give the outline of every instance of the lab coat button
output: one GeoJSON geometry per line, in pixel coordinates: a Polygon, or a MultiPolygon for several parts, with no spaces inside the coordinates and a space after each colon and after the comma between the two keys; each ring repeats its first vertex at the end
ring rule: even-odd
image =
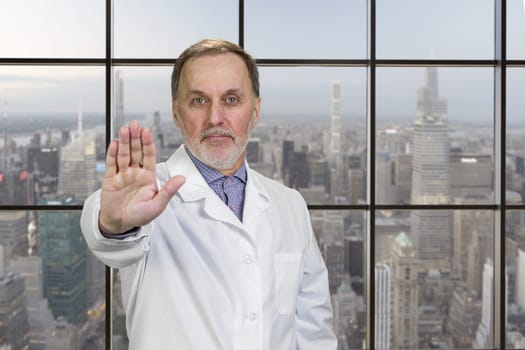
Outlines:
{"type": "Polygon", "coordinates": [[[251,255],[245,255],[243,260],[245,264],[251,264],[253,261],[253,259],[251,255]]]}
{"type": "Polygon", "coordinates": [[[257,319],[257,314],[255,313],[251,313],[249,316],[249,320],[253,322],[254,321],[257,319]]]}

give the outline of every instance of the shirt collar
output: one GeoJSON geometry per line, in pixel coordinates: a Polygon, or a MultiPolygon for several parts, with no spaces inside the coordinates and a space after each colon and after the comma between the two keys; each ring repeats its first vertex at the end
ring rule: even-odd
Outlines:
{"type": "MultiPolygon", "coordinates": [[[[188,155],[195,165],[205,180],[208,184],[208,185],[219,179],[227,177],[215,169],[204,163],[195,157],[190,151],[188,147],[184,147],[188,155]]],[[[240,168],[235,172],[233,176],[237,178],[246,184],[247,172],[245,162],[243,162],[240,168]]]]}

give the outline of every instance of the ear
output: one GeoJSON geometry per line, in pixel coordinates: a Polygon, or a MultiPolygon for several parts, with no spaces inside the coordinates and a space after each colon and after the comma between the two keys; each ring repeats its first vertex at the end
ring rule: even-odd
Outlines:
{"type": "Polygon", "coordinates": [[[255,101],[254,111],[253,112],[251,122],[252,124],[252,128],[255,127],[258,123],[260,115],[261,107],[261,98],[259,97],[257,97],[255,101]]]}
{"type": "Polygon", "coordinates": [[[181,124],[179,118],[180,118],[177,112],[177,104],[176,100],[172,100],[172,111],[173,117],[176,127],[180,129],[181,128],[181,124]]]}

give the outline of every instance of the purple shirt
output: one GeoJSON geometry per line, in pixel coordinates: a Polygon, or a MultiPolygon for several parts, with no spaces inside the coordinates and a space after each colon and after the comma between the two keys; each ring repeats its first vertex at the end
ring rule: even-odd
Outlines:
{"type": "Polygon", "coordinates": [[[233,176],[225,176],[218,171],[207,165],[192,155],[188,148],[185,148],[187,153],[207,183],[228,207],[233,211],[240,221],[242,221],[244,202],[244,197],[247,177],[247,173],[245,163],[243,162],[241,167],[237,170],[233,176]]]}

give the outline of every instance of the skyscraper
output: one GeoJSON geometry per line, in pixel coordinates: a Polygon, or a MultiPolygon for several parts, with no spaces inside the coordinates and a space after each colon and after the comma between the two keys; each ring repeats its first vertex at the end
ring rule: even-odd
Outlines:
{"type": "Polygon", "coordinates": [[[26,301],[24,293],[25,286],[23,277],[20,274],[11,272],[5,273],[0,274],[0,338],[4,344],[10,345],[12,349],[18,349],[27,350],[29,347],[29,328],[26,301]]]}
{"type": "Polygon", "coordinates": [[[483,281],[481,313],[481,321],[478,328],[473,346],[474,349],[483,349],[492,348],[492,311],[493,289],[493,264],[490,259],[484,264],[483,275],[483,281]]]}
{"type": "Polygon", "coordinates": [[[13,257],[20,256],[24,256],[28,255],[29,242],[27,236],[27,228],[28,224],[27,213],[26,211],[0,211],[0,243],[4,248],[5,253],[9,261],[13,257]]]}
{"type": "Polygon", "coordinates": [[[29,335],[30,349],[41,349],[46,342],[46,338],[52,333],[54,319],[50,309],[49,310],[48,302],[43,296],[42,257],[34,255],[30,256],[20,257],[11,261],[9,269],[19,274],[24,278],[25,286],[24,294],[26,298],[29,329],[29,335]]]}
{"type": "Polygon", "coordinates": [[[446,323],[446,329],[448,334],[450,334],[454,342],[455,348],[459,348],[468,349],[472,347],[477,328],[481,319],[481,303],[476,292],[468,288],[463,285],[459,284],[454,291],[451,299],[449,303],[448,316],[446,323]]]}
{"type": "Polygon", "coordinates": [[[88,197],[97,187],[96,162],[96,157],[95,136],[82,131],[82,111],[79,109],[78,124],[78,133],[77,138],[62,148],[60,158],[60,163],[58,185],[58,193],[63,194],[74,194],[77,201],[82,201],[88,197]]]}
{"type": "Polygon", "coordinates": [[[114,94],[115,98],[114,103],[114,112],[111,129],[113,137],[116,138],[119,136],[119,132],[120,128],[124,123],[124,86],[123,82],[122,71],[118,70],[115,72],[114,89],[114,94]]]}
{"type": "Polygon", "coordinates": [[[521,249],[518,249],[517,263],[516,266],[517,267],[516,274],[516,290],[515,295],[517,304],[522,308],[525,309],[525,251],[521,249]]]}
{"type": "Polygon", "coordinates": [[[0,158],[0,204],[7,204],[11,205],[16,204],[20,205],[27,204],[34,204],[34,194],[32,173],[30,174],[20,158],[16,153],[16,143],[8,138],[8,124],[7,99],[5,96],[3,122],[3,149],[0,158]]]}
{"type": "MultiPolygon", "coordinates": [[[[494,214],[490,211],[474,210],[458,210],[453,212],[453,252],[451,261],[452,265],[452,272],[455,277],[465,282],[467,287],[474,290],[481,296],[482,291],[482,273],[483,266],[488,258],[492,257],[493,251],[494,214]]],[[[481,196],[470,198],[456,198],[455,203],[462,204],[478,204],[483,203],[485,199],[481,196]]]]}
{"type": "Polygon", "coordinates": [[[375,349],[380,350],[388,350],[391,348],[392,334],[392,294],[391,271],[388,265],[378,263],[375,267],[375,281],[376,285],[375,298],[375,349]]]}
{"type": "MultiPolygon", "coordinates": [[[[449,152],[447,110],[447,104],[445,99],[439,97],[437,68],[429,66],[426,70],[424,86],[420,87],[417,92],[417,108],[413,134],[413,149],[412,204],[449,204],[449,152]]],[[[411,232],[419,259],[426,260],[429,265],[438,266],[445,264],[450,260],[452,243],[452,237],[450,227],[450,211],[413,210],[411,214],[411,232]]]]}
{"type": "Polygon", "coordinates": [[[332,295],[333,311],[334,315],[333,320],[334,330],[343,348],[347,344],[346,336],[348,328],[352,321],[356,322],[356,300],[357,296],[345,279],[343,280],[336,293],[332,295]]]}
{"type": "Polygon", "coordinates": [[[329,155],[330,162],[332,167],[336,169],[337,164],[340,160],[341,152],[341,141],[342,143],[341,134],[342,133],[341,126],[341,111],[340,107],[341,99],[341,88],[339,82],[335,82],[332,86],[331,109],[331,133],[329,155]]]}
{"type": "MultiPolygon", "coordinates": [[[[44,296],[48,299],[50,307],[55,317],[63,316],[69,323],[78,325],[86,321],[87,303],[87,296],[86,277],[87,273],[86,258],[87,248],[80,230],[80,211],[42,211],[38,217],[38,224],[40,236],[40,253],[43,263],[44,296]]],[[[71,197],[65,196],[44,202],[43,204],[65,205],[73,201],[71,197]]]]}
{"type": "Polygon", "coordinates": [[[407,235],[403,231],[396,236],[393,244],[391,258],[391,280],[393,291],[393,348],[410,350],[418,348],[418,296],[419,292],[418,281],[418,268],[415,248],[407,235]]]}

